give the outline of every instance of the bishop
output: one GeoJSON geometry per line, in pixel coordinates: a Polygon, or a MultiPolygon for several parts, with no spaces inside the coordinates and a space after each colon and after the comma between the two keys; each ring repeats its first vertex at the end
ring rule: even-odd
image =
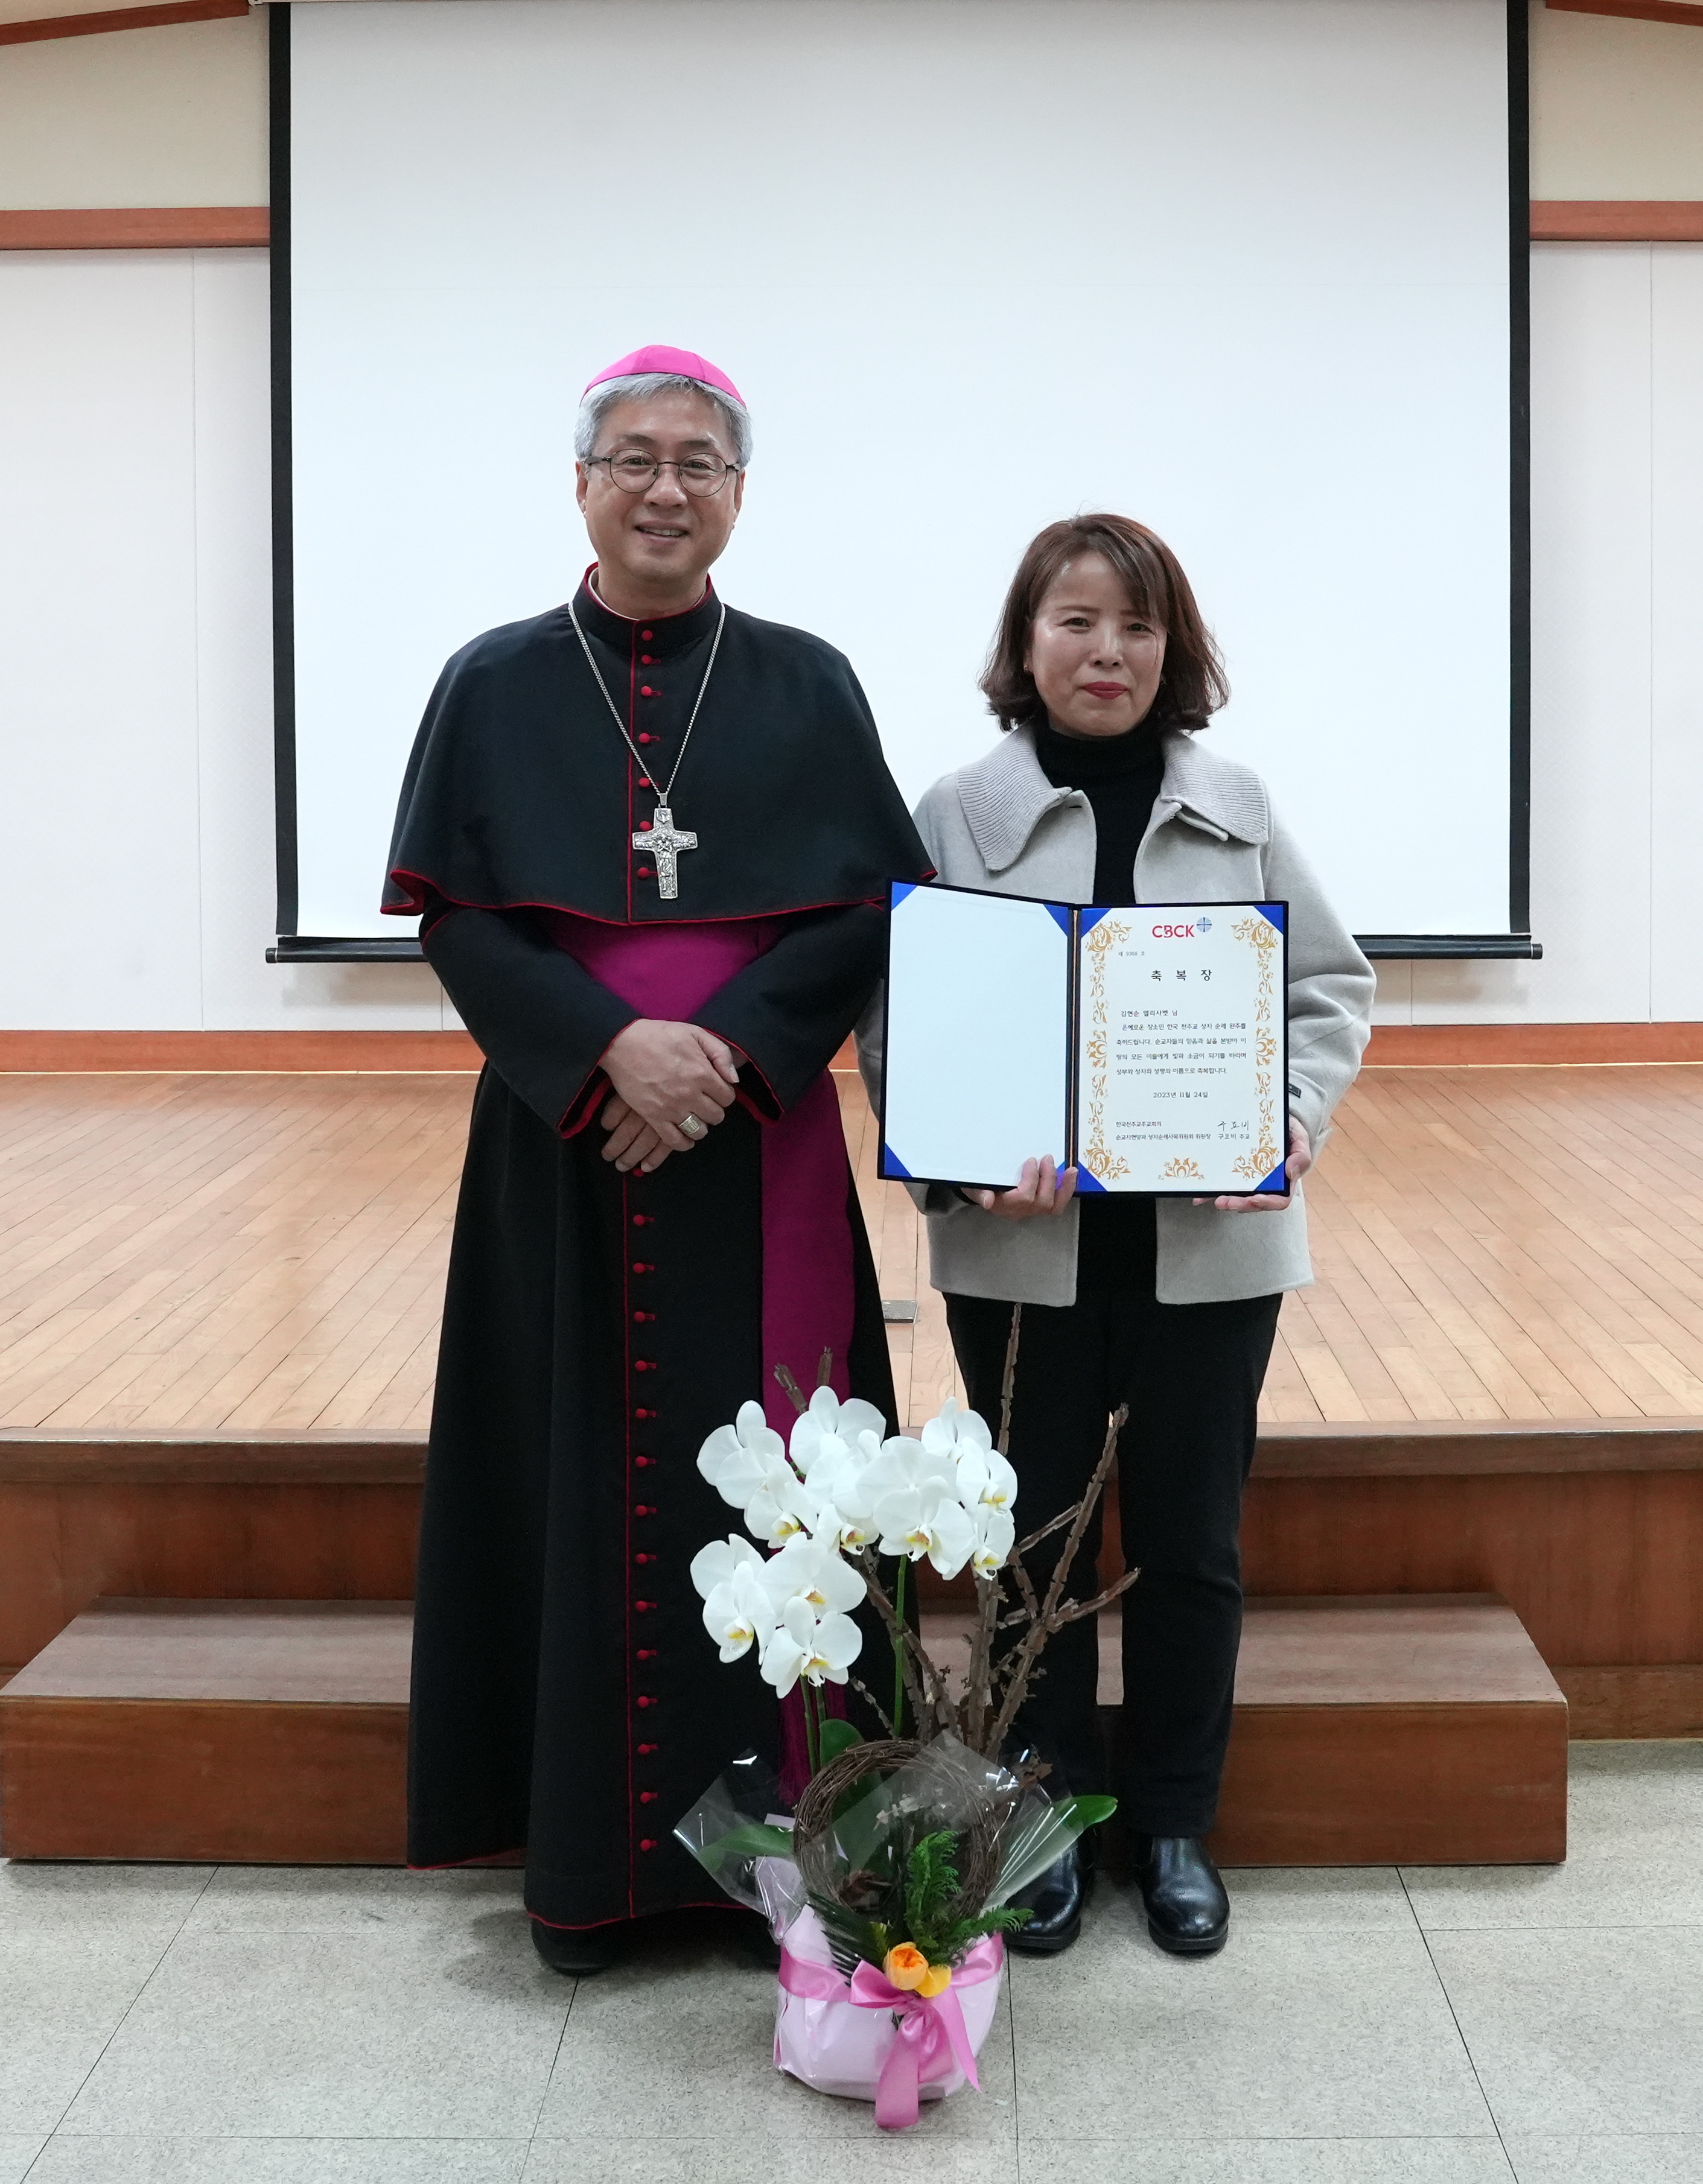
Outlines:
{"type": "Polygon", "coordinates": [[[523,1856],[533,1941],[550,1966],[583,1975],[610,1963],[642,1922],[715,1893],[670,1830],[719,1770],[749,1747],[784,1768],[802,1734],[747,1661],[726,1669],[703,1630],[687,1566],[729,1515],[695,1466],[706,1435],[760,1390],[783,1429],[792,1416],[774,1368],[808,1381],[825,1350],[839,1390],[869,1399],[896,1425],[879,1297],[828,1070],[882,968],[887,882],[930,872],[850,664],[821,638],[724,607],[707,580],[740,511],[751,447],[749,412],[728,376],[692,353],[654,347],[621,359],[587,387],[576,431],[578,500],[597,559],[570,602],[476,638],[447,664],[428,704],[401,791],[384,907],[420,918],[423,950],[487,1059],[475,1093],[446,1295],[419,1554],[410,1769],[410,1862],[438,1868],[523,1856]]]}

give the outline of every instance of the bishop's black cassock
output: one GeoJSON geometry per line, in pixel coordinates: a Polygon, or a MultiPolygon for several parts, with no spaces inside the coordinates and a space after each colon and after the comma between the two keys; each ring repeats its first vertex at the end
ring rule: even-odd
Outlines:
{"type": "Polygon", "coordinates": [[[550,1925],[584,1928],[714,1896],[671,1829],[723,1767],[747,1747],[781,1760],[780,1709],[751,1655],[726,1667],[703,1628],[689,1562],[735,1519],[695,1468],[704,1437],[756,1396],[784,1430],[792,1414],[772,1374],[783,1363],[808,1386],[824,1347],[834,1351],[836,1385],[894,1412],[878,1291],[826,1069],[881,974],[887,880],[925,877],[929,861],[884,762],[869,709],[845,658],[810,635],[728,610],[713,672],[671,798],[676,826],[699,838],[678,855],[678,898],[662,900],[651,855],[634,846],[675,765],[722,610],[712,593],[688,614],[629,622],[581,587],[574,608],[643,764],[625,748],[564,607],[479,637],[449,662],[427,710],[401,795],[385,909],[422,915],[425,952],[488,1060],[476,1093],[449,1276],[418,1565],[410,1791],[410,1862],[435,1867],[526,1849],[528,1909],[550,1925]],[[602,1160],[600,1055],[637,1017],[693,1021],[729,1041],[742,1067],[736,1102],[702,1141],[646,1177],[602,1160]]]}

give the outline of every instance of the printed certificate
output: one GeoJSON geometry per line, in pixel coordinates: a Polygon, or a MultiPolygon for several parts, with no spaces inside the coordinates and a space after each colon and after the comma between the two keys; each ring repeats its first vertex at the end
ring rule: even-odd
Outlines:
{"type": "Polygon", "coordinates": [[[1046,1155],[1079,1169],[1078,1190],[1176,1195],[1281,1194],[1287,1188],[1287,905],[1280,902],[1167,903],[1113,909],[1067,905],[935,885],[893,883],[891,896],[880,1173],[885,1177],[1009,1188],[1025,1159],[1046,1155]]]}

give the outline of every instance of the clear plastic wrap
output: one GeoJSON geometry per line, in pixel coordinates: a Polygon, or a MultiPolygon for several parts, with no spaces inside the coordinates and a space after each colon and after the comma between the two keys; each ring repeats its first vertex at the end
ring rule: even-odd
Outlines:
{"type": "Polygon", "coordinates": [[[775,1922],[775,1911],[796,1897],[793,1917],[803,1903],[803,1892],[790,1854],[791,1820],[775,1773],[757,1753],[747,1752],[725,1769],[674,1828],[674,1835],[734,1901],[768,1918],[777,1935],[785,1930],[775,1922]],[[765,1869],[779,1866],[788,1878],[784,1880],[765,1869]]]}

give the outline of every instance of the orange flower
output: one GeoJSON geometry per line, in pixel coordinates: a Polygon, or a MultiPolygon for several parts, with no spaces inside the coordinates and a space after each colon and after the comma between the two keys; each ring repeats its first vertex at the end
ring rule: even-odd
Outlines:
{"type": "Polygon", "coordinates": [[[946,1991],[952,1982],[952,1974],[951,1966],[944,1962],[929,1964],[926,1975],[917,1991],[924,1999],[932,1999],[946,1991]]]}
{"type": "Polygon", "coordinates": [[[932,1971],[924,1953],[913,1943],[906,1942],[896,1946],[888,1953],[883,1965],[885,1975],[893,1986],[907,1992],[921,1991],[932,1971]]]}

